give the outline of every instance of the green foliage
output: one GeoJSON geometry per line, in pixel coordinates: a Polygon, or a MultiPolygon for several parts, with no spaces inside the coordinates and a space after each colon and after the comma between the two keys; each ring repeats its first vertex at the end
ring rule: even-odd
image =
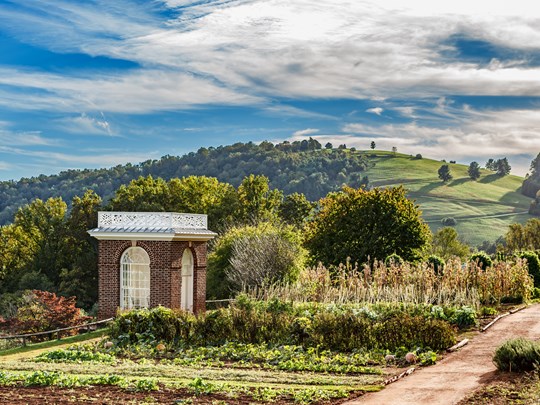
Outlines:
{"type": "Polygon", "coordinates": [[[446,182],[453,179],[453,177],[452,175],[448,164],[443,164],[438,170],[438,177],[444,182],[446,182]]]}
{"type": "Polygon", "coordinates": [[[62,362],[60,363],[69,362],[73,362],[77,363],[84,362],[90,362],[107,363],[111,364],[116,361],[115,357],[109,354],[99,352],[76,346],[74,346],[67,349],[59,349],[42,353],[32,360],[36,362],[53,363],[62,362]]]}
{"type": "Polygon", "coordinates": [[[279,216],[281,220],[288,224],[296,226],[298,228],[302,228],[314,209],[314,204],[308,201],[304,194],[294,193],[287,196],[285,196],[279,208],[279,216]]]}
{"type": "Polygon", "coordinates": [[[462,259],[466,257],[470,254],[470,250],[468,246],[460,241],[456,230],[452,227],[443,227],[438,230],[433,237],[432,246],[432,254],[442,257],[445,261],[453,257],[458,257],[462,259]]]}
{"type": "Polygon", "coordinates": [[[491,257],[484,252],[477,252],[471,256],[469,260],[473,262],[478,263],[481,267],[484,270],[492,266],[493,264],[491,257]]]}
{"type": "Polygon", "coordinates": [[[369,259],[385,258],[394,252],[407,261],[419,259],[430,239],[430,230],[422,220],[417,206],[405,196],[405,191],[402,187],[370,190],[356,189],[346,187],[340,192],[330,194],[320,201],[320,208],[313,220],[306,227],[305,244],[315,261],[336,265],[348,257],[353,261],[365,262],[369,259]]]}
{"type": "Polygon", "coordinates": [[[435,255],[432,255],[428,256],[427,261],[431,267],[432,266],[433,266],[434,272],[437,274],[441,273],[444,268],[445,264],[445,260],[440,257],[435,255]]]}
{"type": "MultiPolygon", "coordinates": [[[[409,312],[397,309],[393,310],[386,309],[377,314],[357,307],[317,305],[294,306],[275,300],[269,302],[255,301],[242,298],[228,308],[217,310],[196,318],[180,312],[160,310],[140,310],[119,314],[111,329],[111,336],[118,341],[119,346],[147,341],[152,345],[160,341],[171,342],[181,347],[196,346],[221,345],[225,342],[282,345],[286,344],[301,345],[305,348],[316,347],[321,350],[352,351],[362,348],[369,349],[391,349],[404,345],[408,347],[429,347],[438,351],[450,346],[455,342],[456,333],[453,326],[441,319],[435,319],[427,313],[409,312]]],[[[304,367],[299,363],[293,367],[299,368],[304,367]]],[[[287,364],[292,367],[291,359],[287,364]]]]}
{"type": "Polygon", "coordinates": [[[480,166],[477,162],[473,161],[474,162],[471,162],[468,168],[467,172],[470,178],[474,180],[478,180],[480,178],[481,174],[480,170],[480,166]]]}
{"type": "Polygon", "coordinates": [[[270,190],[269,179],[265,176],[251,174],[243,179],[238,189],[238,195],[240,210],[240,218],[245,222],[255,222],[270,220],[274,219],[277,215],[277,211],[283,198],[282,192],[278,190],[270,190]]]}
{"type": "Polygon", "coordinates": [[[507,247],[510,252],[532,250],[530,251],[540,250],[540,218],[533,218],[528,220],[525,225],[517,224],[510,225],[508,231],[505,236],[507,247]]]}
{"type": "Polygon", "coordinates": [[[520,372],[536,370],[540,364],[540,344],[536,341],[531,341],[524,338],[509,339],[496,349],[493,360],[498,370],[503,371],[520,372]]]}
{"type": "Polygon", "coordinates": [[[462,308],[456,309],[450,318],[451,322],[456,325],[460,328],[464,328],[476,325],[477,320],[477,316],[476,311],[472,308],[468,306],[463,306],[462,308]]]}
{"type": "Polygon", "coordinates": [[[458,223],[457,222],[454,217],[446,217],[441,220],[441,224],[444,226],[454,226],[458,223]]]}
{"type": "Polygon", "coordinates": [[[268,222],[261,222],[255,225],[240,226],[231,228],[216,240],[211,253],[208,258],[207,293],[209,297],[223,298],[245,287],[259,286],[265,283],[281,280],[294,280],[305,263],[306,252],[301,243],[301,237],[298,231],[290,225],[278,225],[268,222]]]}
{"type": "Polygon", "coordinates": [[[505,157],[501,159],[498,159],[495,163],[494,169],[499,176],[504,176],[510,174],[511,168],[508,161],[506,157],[505,157]]]}
{"type": "Polygon", "coordinates": [[[97,242],[86,233],[88,229],[95,226],[97,219],[97,212],[101,201],[97,195],[91,191],[87,191],[82,197],[73,198],[71,213],[67,214],[67,205],[59,198],[43,201],[38,199],[20,209],[17,213],[13,224],[0,228],[0,270],[0,279],[4,273],[4,279],[0,286],[0,292],[14,292],[37,288],[49,290],[67,296],[75,294],[78,296],[78,304],[89,308],[97,299],[97,242]]]}
{"type": "Polygon", "coordinates": [[[404,261],[402,257],[395,253],[393,253],[385,258],[385,264],[388,266],[392,265],[390,264],[400,265],[404,263],[404,261]]]}
{"type": "Polygon", "coordinates": [[[530,168],[530,175],[526,177],[523,182],[522,191],[523,194],[532,198],[539,197],[537,195],[540,191],[540,153],[532,160],[530,168]]]}
{"type": "Polygon", "coordinates": [[[540,287],[540,260],[538,256],[535,252],[530,251],[520,252],[519,257],[527,260],[527,265],[529,273],[533,276],[534,282],[535,287],[540,287]]]}

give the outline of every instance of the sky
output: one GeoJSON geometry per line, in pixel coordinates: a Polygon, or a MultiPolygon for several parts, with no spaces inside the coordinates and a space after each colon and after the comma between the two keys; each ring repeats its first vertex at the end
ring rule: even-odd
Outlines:
{"type": "Polygon", "coordinates": [[[396,147],[400,152],[466,163],[507,157],[515,174],[525,175],[533,157],[540,153],[540,6],[529,0],[493,1],[303,0],[96,0],[74,1],[52,0],[0,1],[0,181],[56,173],[60,170],[105,167],[186,153],[205,147],[244,142],[300,140],[310,136],[319,140],[367,150],[373,139],[380,150],[396,147]]]}

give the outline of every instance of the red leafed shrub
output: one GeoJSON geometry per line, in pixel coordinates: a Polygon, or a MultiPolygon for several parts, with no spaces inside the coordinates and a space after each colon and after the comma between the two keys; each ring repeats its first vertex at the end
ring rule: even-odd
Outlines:
{"type": "MultiPolygon", "coordinates": [[[[12,332],[19,334],[40,332],[81,325],[92,318],[82,314],[81,309],[76,307],[76,297],[72,297],[66,298],[47,291],[33,290],[26,298],[25,303],[18,308],[17,313],[15,317],[6,322],[10,324],[12,332]]],[[[67,335],[76,334],[76,329],[62,333],[67,335]]]]}

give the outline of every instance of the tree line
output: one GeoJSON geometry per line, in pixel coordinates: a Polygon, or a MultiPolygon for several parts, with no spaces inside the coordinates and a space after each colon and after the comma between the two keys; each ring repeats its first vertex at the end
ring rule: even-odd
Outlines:
{"type": "Polygon", "coordinates": [[[110,200],[121,185],[143,176],[151,175],[166,180],[190,176],[209,176],[238,187],[243,179],[251,174],[267,176],[271,187],[281,189],[285,194],[302,193],[312,201],[318,200],[329,192],[337,190],[344,184],[356,187],[366,180],[362,174],[372,163],[364,156],[349,149],[344,145],[335,148],[329,143],[323,148],[317,140],[310,138],[301,141],[274,143],[265,141],[259,144],[250,142],[216,147],[201,148],[196,152],[191,152],[180,157],[168,155],[156,160],[150,160],[137,164],[119,165],[111,168],[71,170],[48,176],[44,175],[12,181],[0,181],[0,224],[5,224],[11,221],[19,208],[37,198],[45,201],[52,197],[61,197],[69,205],[75,196],[84,194],[85,190],[92,189],[105,203],[110,200]]]}

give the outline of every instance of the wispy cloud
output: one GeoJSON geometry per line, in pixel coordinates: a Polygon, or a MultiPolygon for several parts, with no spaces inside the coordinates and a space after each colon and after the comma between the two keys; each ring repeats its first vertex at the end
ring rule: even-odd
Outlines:
{"type": "Polygon", "coordinates": [[[320,131],[318,130],[320,129],[311,128],[307,128],[305,129],[296,131],[293,133],[293,137],[304,137],[308,135],[314,134],[320,131]]]}

